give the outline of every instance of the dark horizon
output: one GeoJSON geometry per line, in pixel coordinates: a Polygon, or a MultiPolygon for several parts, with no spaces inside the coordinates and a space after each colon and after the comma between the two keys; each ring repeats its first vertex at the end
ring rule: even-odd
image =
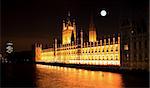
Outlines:
{"type": "Polygon", "coordinates": [[[145,22],[146,27],[148,27],[149,15],[149,1],[147,0],[142,1],[130,0],[112,0],[114,1],[102,0],[103,1],[98,0],[86,1],[75,0],[68,1],[70,0],[56,1],[58,0],[52,1],[47,1],[31,0],[33,1],[27,0],[14,0],[16,1],[8,0],[2,0],[1,9],[2,7],[2,22],[2,46],[3,48],[7,40],[8,41],[12,41],[14,44],[14,51],[22,51],[31,50],[32,45],[36,42],[41,42],[45,48],[46,44],[49,46],[53,44],[53,39],[54,37],[61,38],[62,19],[66,16],[68,11],[71,11],[71,16],[75,18],[76,18],[77,22],[75,23],[80,27],[82,27],[85,32],[83,33],[88,33],[88,27],[90,18],[90,14],[92,10],[94,14],[94,23],[95,23],[98,36],[100,36],[104,34],[112,34],[112,33],[120,31],[119,26],[120,28],[120,23],[125,19],[133,20],[134,21],[140,24],[141,20],[145,22]],[[108,11],[108,15],[106,17],[102,17],[98,14],[101,9],[105,9],[108,11]]]}

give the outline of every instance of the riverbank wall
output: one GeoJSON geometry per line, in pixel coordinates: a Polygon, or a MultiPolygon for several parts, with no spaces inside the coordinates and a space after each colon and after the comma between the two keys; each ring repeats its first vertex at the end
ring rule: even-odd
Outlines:
{"type": "Polygon", "coordinates": [[[110,66],[112,65],[107,66],[93,65],[79,64],[72,64],[58,63],[51,63],[39,62],[35,62],[35,64],[49,65],[54,66],[66,67],[73,68],[85,69],[85,70],[100,71],[113,72],[117,73],[130,74],[136,74],[134,75],[141,74],[148,74],[149,76],[149,71],[145,70],[137,69],[129,69],[118,66],[110,66]]]}

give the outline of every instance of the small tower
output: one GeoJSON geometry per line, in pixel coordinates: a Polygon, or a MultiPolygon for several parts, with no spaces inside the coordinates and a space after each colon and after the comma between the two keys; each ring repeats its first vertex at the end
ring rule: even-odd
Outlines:
{"type": "Polygon", "coordinates": [[[100,46],[102,46],[102,39],[100,39],[100,46]]]}
{"type": "Polygon", "coordinates": [[[82,28],[80,33],[81,35],[81,40],[80,38],[81,42],[81,49],[83,46],[83,33],[82,28]]]}
{"type": "Polygon", "coordinates": [[[67,26],[71,26],[70,15],[70,11],[68,11],[67,23],[67,26]]]}
{"type": "Polygon", "coordinates": [[[113,34],[113,44],[115,44],[115,34],[113,34]]]}
{"type": "Polygon", "coordinates": [[[74,38],[74,42],[76,42],[76,29],[75,20],[73,20],[72,24],[70,18],[70,13],[69,11],[67,17],[66,21],[64,20],[63,19],[63,24],[62,37],[62,43],[63,45],[67,44],[71,44],[71,40],[72,34],[75,36],[73,36],[74,38]],[[72,32],[73,32],[73,33],[72,33],[72,32]]]}
{"type": "Polygon", "coordinates": [[[35,46],[35,61],[38,62],[42,60],[42,54],[41,56],[42,50],[42,44],[36,43],[35,46]]]}
{"type": "Polygon", "coordinates": [[[108,34],[108,45],[110,45],[110,36],[108,34]]]}
{"type": "Polygon", "coordinates": [[[57,51],[57,39],[55,37],[55,51],[57,51]]]}
{"type": "Polygon", "coordinates": [[[74,42],[76,42],[76,28],[75,19],[73,19],[73,24],[74,32],[73,30],[74,34],[74,42]]]}
{"type": "Polygon", "coordinates": [[[96,42],[96,28],[93,21],[93,17],[92,15],[90,19],[89,30],[89,42],[96,42]]]}
{"type": "Polygon", "coordinates": [[[120,44],[120,33],[118,33],[118,44],[120,44]]]}
{"type": "Polygon", "coordinates": [[[63,30],[67,29],[65,27],[65,20],[63,18],[63,30]]]}
{"type": "Polygon", "coordinates": [[[54,44],[54,52],[55,60],[57,60],[57,39],[55,37],[54,44]]]}

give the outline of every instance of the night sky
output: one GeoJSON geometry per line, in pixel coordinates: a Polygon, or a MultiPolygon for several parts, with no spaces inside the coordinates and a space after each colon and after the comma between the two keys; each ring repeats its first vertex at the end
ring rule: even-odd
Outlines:
{"type": "Polygon", "coordinates": [[[67,12],[70,11],[71,13],[71,17],[72,17],[76,18],[78,27],[82,27],[84,31],[84,33],[88,33],[88,27],[91,11],[94,15],[94,21],[95,23],[98,36],[100,36],[103,34],[111,34],[118,31],[121,23],[123,19],[131,19],[137,21],[137,22],[143,20],[148,20],[149,6],[149,0],[2,0],[1,6],[2,10],[1,12],[2,20],[1,19],[2,27],[1,25],[2,33],[1,31],[2,37],[2,47],[4,46],[7,41],[12,41],[14,44],[14,51],[20,51],[31,50],[31,46],[36,42],[40,42],[43,43],[44,48],[45,47],[47,43],[48,46],[52,45],[54,37],[61,39],[62,21],[63,17],[67,16],[67,12]],[[104,9],[108,11],[108,15],[104,17],[100,16],[99,13],[101,9],[104,9]]]}

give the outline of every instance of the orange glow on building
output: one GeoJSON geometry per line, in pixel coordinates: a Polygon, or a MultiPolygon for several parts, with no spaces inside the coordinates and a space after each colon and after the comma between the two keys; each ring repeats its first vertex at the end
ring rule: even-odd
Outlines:
{"type": "MultiPolygon", "coordinates": [[[[99,40],[99,41],[96,40],[96,29],[94,29],[95,31],[94,31],[90,29],[89,32],[89,42],[83,42],[83,34],[81,30],[81,44],[71,44],[71,37],[73,32],[74,34],[74,38],[76,41],[76,28],[75,23],[71,24],[70,19],[69,19],[66,25],[64,20],[63,22],[62,39],[62,45],[58,47],[57,42],[57,40],[55,40],[55,46],[54,48],[44,49],[42,51],[42,47],[41,45],[36,46],[36,62],[48,62],[52,63],[56,62],[59,63],[76,64],[80,64],[97,65],[111,65],[120,66],[120,35],[118,35],[116,39],[113,35],[113,37],[111,37],[99,40]],[[107,40],[108,42],[105,41],[107,40]]],[[[93,26],[89,26],[92,28],[93,28],[93,26]]]]}
{"type": "Polygon", "coordinates": [[[90,21],[89,30],[89,42],[96,42],[96,36],[97,38],[96,34],[96,30],[95,26],[93,22],[93,18],[92,15],[90,20],[92,21],[90,21]]]}
{"type": "Polygon", "coordinates": [[[92,42],[96,42],[96,32],[94,31],[89,31],[89,41],[92,42]]]}
{"type": "Polygon", "coordinates": [[[75,21],[74,19],[72,24],[70,21],[70,17],[69,19],[70,15],[70,13],[68,13],[68,18],[66,23],[64,19],[63,21],[63,25],[62,36],[62,42],[63,46],[65,44],[70,44],[71,42],[71,36],[73,35],[75,36],[73,36],[76,41],[76,28],[75,21]]]}

